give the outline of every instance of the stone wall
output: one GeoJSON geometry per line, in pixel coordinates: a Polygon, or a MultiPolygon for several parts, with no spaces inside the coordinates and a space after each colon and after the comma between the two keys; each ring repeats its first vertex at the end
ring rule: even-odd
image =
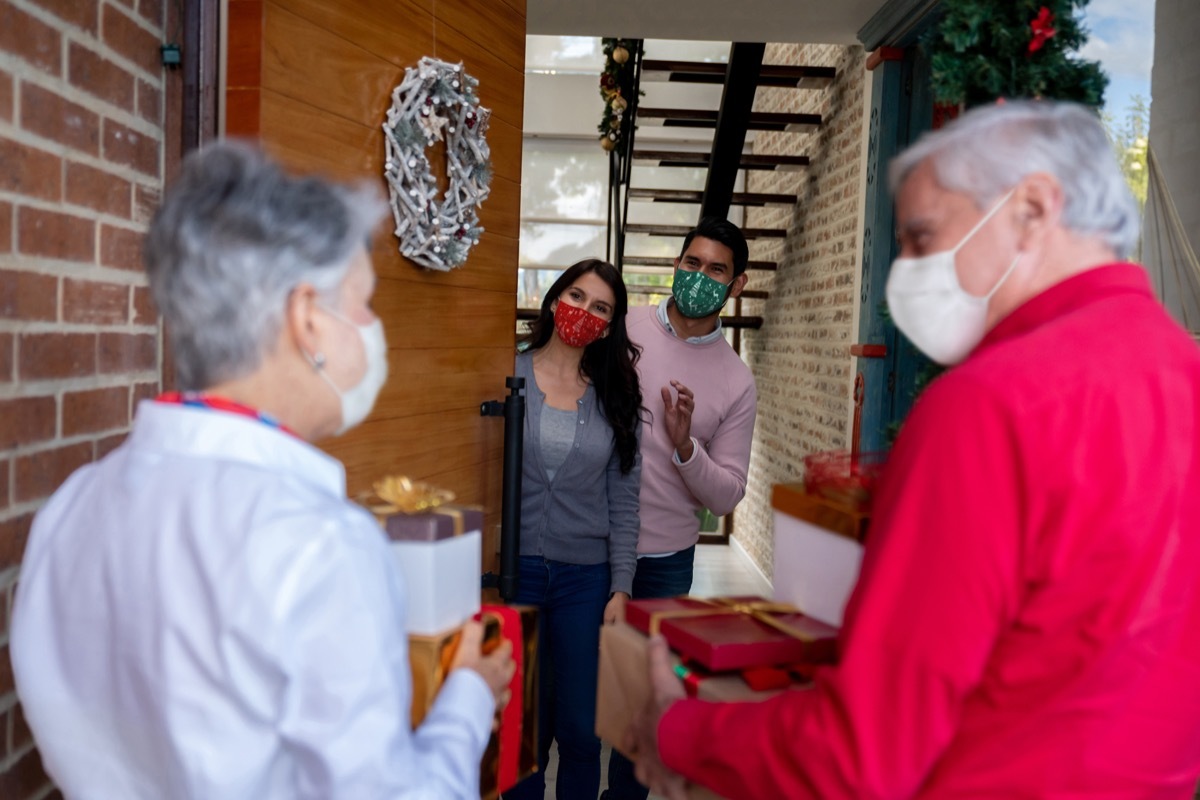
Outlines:
{"type": "Polygon", "coordinates": [[[787,228],[788,238],[752,241],[750,258],[777,261],[776,273],[753,273],[748,288],[770,291],[767,301],[744,301],[744,313],[763,315],[762,329],[743,333],[742,351],[757,380],[759,403],[747,496],[736,512],[734,536],[769,578],[772,570],[772,526],[771,491],[774,484],[799,481],[803,474],[803,457],[814,452],[849,447],[853,369],[849,348],[854,336],[862,234],[861,197],[867,76],[862,48],[831,45],[768,45],[765,62],[837,67],[837,78],[824,90],[761,89],[756,97],[755,111],[821,113],[824,123],[817,132],[805,135],[783,132],[758,133],[754,152],[810,156],[810,166],[799,172],[749,172],[747,192],[796,193],[799,202],[793,207],[772,206],[748,211],[746,227],[787,228]]]}

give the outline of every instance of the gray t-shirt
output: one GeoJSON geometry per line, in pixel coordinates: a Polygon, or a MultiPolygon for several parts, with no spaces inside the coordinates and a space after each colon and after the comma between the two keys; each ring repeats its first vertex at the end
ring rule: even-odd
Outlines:
{"type": "Polygon", "coordinates": [[[540,440],[542,460],[548,476],[552,481],[558,469],[565,461],[574,441],[578,412],[574,410],[565,410],[544,406],[542,412],[540,427],[540,440]]]}

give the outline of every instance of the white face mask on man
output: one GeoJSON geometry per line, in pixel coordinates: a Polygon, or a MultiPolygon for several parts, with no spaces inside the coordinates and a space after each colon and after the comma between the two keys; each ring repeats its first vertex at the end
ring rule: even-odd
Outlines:
{"type": "Polygon", "coordinates": [[[335,318],[353,327],[357,332],[363,347],[367,368],[363,377],[356,385],[345,391],[339,389],[324,369],[325,359],[322,354],[310,360],[316,370],[340,399],[342,422],[335,435],[340,435],[361,423],[369,414],[387,378],[388,370],[386,341],[381,320],[377,318],[368,325],[358,325],[332,309],[322,306],[321,308],[335,318]]]}
{"type": "Polygon", "coordinates": [[[985,335],[989,300],[1010,276],[1021,256],[1017,256],[996,284],[986,295],[979,297],[967,293],[959,282],[956,270],[956,254],[997,212],[1011,197],[1014,190],[1009,190],[954,248],[916,258],[899,258],[893,262],[886,287],[886,296],[890,316],[897,326],[920,350],[937,363],[948,366],[961,362],[979,343],[985,335]]]}

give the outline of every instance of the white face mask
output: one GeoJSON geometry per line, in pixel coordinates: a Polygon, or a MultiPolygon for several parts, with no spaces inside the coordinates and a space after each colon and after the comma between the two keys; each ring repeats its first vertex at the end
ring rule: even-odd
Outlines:
{"type": "Polygon", "coordinates": [[[956,271],[956,254],[1008,200],[1014,193],[1010,189],[954,248],[917,258],[899,258],[893,262],[886,287],[889,314],[897,326],[920,350],[937,363],[948,366],[961,362],[979,343],[985,334],[989,300],[1007,279],[1020,259],[1020,253],[994,287],[984,297],[977,297],[966,292],[959,283],[956,271]]]}
{"type": "Polygon", "coordinates": [[[335,435],[341,434],[361,423],[369,414],[381,389],[386,381],[388,369],[386,341],[381,320],[377,318],[368,325],[360,326],[330,308],[322,307],[326,312],[337,319],[353,327],[357,332],[363,345],[367,369],[362,379],[353,387],[345,391],[339,389],[323,368],[324,358],[310,359],[318,373],[338,396],[341,404],[342,423],[335,435]]]}

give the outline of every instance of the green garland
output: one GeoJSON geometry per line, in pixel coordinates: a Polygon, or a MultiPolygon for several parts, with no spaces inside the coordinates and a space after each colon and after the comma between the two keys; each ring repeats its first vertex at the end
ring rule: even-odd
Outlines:
{"type": "Polygon", "coordinates": [[[629,96],[632,91],[634,64],[632,40],[616,38],[602,38],[602,45],[605,56],[605,65],[600,75],[599,92],[605,103],[601,120],[597,127],[601,146],[608,151],[616,149],[622,142],[624,130],[624,116],[629,104],[629,96]]]}
{"type": "Polygon", "coordinates": [[[1006,98],[1049,98],[1074,101],[1094,107],[1101,106],[1108,81],[1098,62],[1078,59],[1077,52],[1087,40],[1087,34],[1077,16],[1090,0],[944,0],[942,17],[923,38],[923,45],[930,57],[935,101],[944,105],[970,107],[1006,98]]]}

